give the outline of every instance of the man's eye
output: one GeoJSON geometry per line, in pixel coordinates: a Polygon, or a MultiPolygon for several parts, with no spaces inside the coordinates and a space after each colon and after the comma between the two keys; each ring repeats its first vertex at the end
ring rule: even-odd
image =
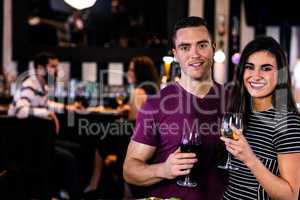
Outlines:
{"type": "Polygon", "coordinates": [[[189,47],[187,46],[183,46],[179,48],[181,49],[180,50],[184,51],[188,51],[189,49],[189,47]]]}
{"type": "Polygon", "coordinates": [[[202,43],[197,46],[201,49],[204,49],[208,47],[208,44],[206,43],[202,43]]]}

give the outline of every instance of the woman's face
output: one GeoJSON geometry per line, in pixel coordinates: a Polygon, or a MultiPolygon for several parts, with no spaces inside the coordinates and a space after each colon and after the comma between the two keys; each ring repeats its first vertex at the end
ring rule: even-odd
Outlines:
{"type": "Polygon", "coordinates": [[[134,70],[134,63],[132,62],[130,62],[127,75],[128,83],[130,84],[134,84],[136,82],[136,78],[134,70]]]}
{"type": "Polygon", "coordinates": [[[243,76],[244,84],[248,92],[254,100],[259,99],[271,98],[271,96],[277,84],[278,74],[278,68],[276,59],[274,55],[267,51],[259,51],[250,55],[244,66],[245,70],[243,76]]]}

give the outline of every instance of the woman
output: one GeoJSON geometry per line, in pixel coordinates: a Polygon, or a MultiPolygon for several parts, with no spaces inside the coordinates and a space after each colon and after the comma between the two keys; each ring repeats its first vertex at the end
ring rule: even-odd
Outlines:
{"type": "Polygon", "coordinates": [[[130,97],[129,102],[126,109],[129,109],[129,119],[134,120],[137,112],[146,101],[148,95],[152,95],[156,93],[159,89],[159,81],[160,83],[159,75],[153,62],[151,58],[146,56],[137,56],[132,58],[129,64],[128,75],[127,73],[128,83],[133,86],[130,92],[130,97]]]}
{"type": "Polygon", "coordinates": [[[269,37],[259,37],[248,44],[245,48],[241,56],[237,77],[240,77],[235,84],[233,92],[234,96],[231,108],[232,112],[239,112],[244,114],[245,128],[243,134],[237,130],[233,130],[239,134],[239,140],[233,140],[222,137],[221,138],[225,143],[227,150],[234,156],[233,163],[240,170],[229,170],[229,185],[224,195],[224,199],[279,199],[294,200],[298,199],[299,188],[300,184],[300,117],[296,114],[296,110],[291,91],[289,71],[285,54],[278,43],[273,39],[269,37]]]}

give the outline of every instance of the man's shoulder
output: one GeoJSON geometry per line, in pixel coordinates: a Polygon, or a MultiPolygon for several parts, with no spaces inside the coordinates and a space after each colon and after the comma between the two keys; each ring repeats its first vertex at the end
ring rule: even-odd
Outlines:
{"type": "Polygon", "coordinates": [[[158,92],[157,95],[160,99],[164,98],[164,97],[176,94],[180,94],[180,90],[182,90],[178,83],[174,82],[173,82],[171,83],[170,83],[158,92]]]}
{"type": "Polygon", "coordinates": [[[180,89],[177,83],[171,83],[169,84],[158,92],[158,93],[153,95],[149,95],[148,101],[149,103],[154,105],[157,104],[162,101],[166,98],[171,97],[180,93],[180,89]]]}
{"type": "Polygon", "coordinates": [[[213,94],[219,95],[221,97],[225,97],[226,99],[230,98],[233,94],[234,84],[233,82],[229,82],[222,84],[215,82],[214,81],[213,90],[213,94]]]}
{"type": "Polygon", "coordinates": [[[28,77],[28,78],[23,81],[22,86],[23,87],[30,87],[34,88],[38,87],[38,83],[36,78],[31,76],[28,77]]]}

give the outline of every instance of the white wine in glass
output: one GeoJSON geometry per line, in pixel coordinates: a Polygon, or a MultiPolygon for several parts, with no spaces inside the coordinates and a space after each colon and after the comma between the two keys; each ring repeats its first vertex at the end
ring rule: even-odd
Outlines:
{"type": "MultiPolygon", "coordinates": [[[[242,113],[225,113],[222,119],[221,130],[221,135],[224,137],[229,138],[234,140],[238,140],[239,139],[239,135],[232,130],[231,127],[232,126],[233,126],[241,132],[243,131],[243,117],[242,113]]],[[[232,160],[232,156],[229,152],[227,161],[225,165],[219,165],[218,167],[222,169],[233,170],[238,170],[238,168],[232,165],[231,160],[232,160]]]]}
{"type": "Polygon", "coordinates": [[[118,94],[116,97],[116,101],[118,105],[118,107],[120,107],[124,104],[125,96],[122,94],[118,94]]]}

